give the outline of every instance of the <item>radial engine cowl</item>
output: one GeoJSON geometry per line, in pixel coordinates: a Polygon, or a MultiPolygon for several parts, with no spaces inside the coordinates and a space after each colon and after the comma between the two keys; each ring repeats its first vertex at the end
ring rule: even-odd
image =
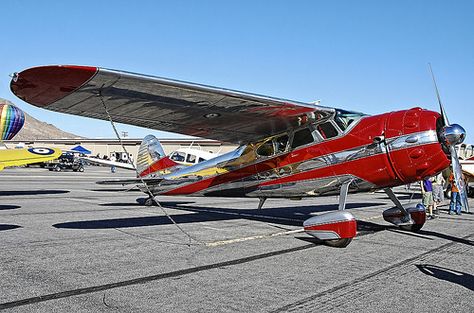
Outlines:
{"type": "Polygon", "coordinates": [[[445,126],[441,131],[441,138],[446,145],[448,146],[452,146],[460,144],[463,142],[466,136],[466,132],[463,127],[457,124],[451,124],[453,125],[445,126]]]}

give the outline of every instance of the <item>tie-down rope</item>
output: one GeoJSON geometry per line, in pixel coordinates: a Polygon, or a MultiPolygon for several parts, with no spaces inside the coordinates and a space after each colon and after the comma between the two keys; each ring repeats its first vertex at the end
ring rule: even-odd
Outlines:
{"type": "MultiPolygon", "coordinates": [[[[127,160],[132,166],[136,173],[137,178],[139,178],[144,186],[145,186],[146,192],[153,202],[157,204],[157,205],[165,215],[181,232],[187,236],[189,241],[187,246],[194,245],[199,245],[203,244],[201,241],[195,238],[183,229],[168,213],[155,198],[155,196],[149,188],[142,177],[139,174],[137,169],[135,165],[128,157],[127,160]],[[197,244],[193,244],[192,241],[198,242],[197,244]]],[[[103,99],[101,92],[97,95],[99,96],[105,111],[114,131],[119,142],[122,148],[127,155],[129,155],[127,150],[124,145],[122,140],[120,137],[114,122],[103,99]]]]}

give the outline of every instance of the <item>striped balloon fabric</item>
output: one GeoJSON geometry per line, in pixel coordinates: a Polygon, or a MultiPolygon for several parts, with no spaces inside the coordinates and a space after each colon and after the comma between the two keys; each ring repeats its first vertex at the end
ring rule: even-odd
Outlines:
{"type": "Polygon", "coordinates": [[[0,124],[1,140],[9,140],[13,138],[20,130],[24,126],[25,116],[22,110],[14,106],[7,104],[0,104],[0,124]]]}

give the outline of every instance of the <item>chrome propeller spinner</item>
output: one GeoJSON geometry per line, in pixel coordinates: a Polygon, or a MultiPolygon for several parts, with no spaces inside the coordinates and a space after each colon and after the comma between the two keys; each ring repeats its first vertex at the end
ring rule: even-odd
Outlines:
{"type": "Polygon", "coordinates": [[[445,145],[449,147],[457,145],[462,143],[464,140],[466,136],[466,132],[463,127],[457,124],[451,124],[453,125],[444,126],[441,131],[440,136],[442,139],[445,145]]]}
{"type": "Polygon", "coordinates": [[[461,126],[457,124],[449,124],[449,122],[441,100],[435,78],[432,69],[430,62],[429,67],[433,81],[440,109],[441,116],[443,121],[443,125],[440,133],[440,137],[443,142],[441,143],[448,147],[451,157],[451,165],[453,170],[455,183],[458,188],[461,198],[462,204],[466,211],[469,212],[469,206],[467,196],[467,191],[465,183],[463,179],[462,170],[457,153],[455,146],[462,143],[466,137],[466,133],[465,129],[461,126]]]}

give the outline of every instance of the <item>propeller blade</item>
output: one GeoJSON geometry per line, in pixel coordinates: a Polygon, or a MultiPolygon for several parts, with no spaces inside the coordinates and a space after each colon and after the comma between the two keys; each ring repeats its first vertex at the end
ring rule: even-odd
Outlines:
{"type": "Polygon", "coordinates": [[[431,74],[435,89],[439,105],[440,108],[440,112],[444,123],[444,126],[448,126],[450,125],[445,111],[442,103],[435,78],[431,65],[431,63],[428,63],[431,74]]]}
{"type": "Polygon", "coordinates": [[[454,180],[458,188],[461,199],[462,205],[465,211],[469,213],[469,207],[466,188],[465,183],[463,179],[462,170],[456,150],[454,146],[452,146],[454,145],[450,146],[451,160],[454,176],[454,180]]]}

